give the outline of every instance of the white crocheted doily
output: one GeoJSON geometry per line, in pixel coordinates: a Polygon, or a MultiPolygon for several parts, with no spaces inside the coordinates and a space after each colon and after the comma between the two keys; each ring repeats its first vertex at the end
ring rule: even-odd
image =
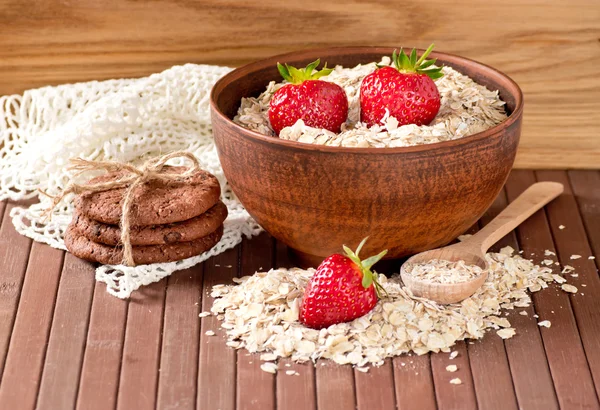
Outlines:
{"type": "MultiPolygon", "coordinates": [[[[237,200],[224,177],[212,136],[209,108],[209,95],[212,85],[231,69],[223,67],[187,64],[145,78],[88,82],[29,90],[22,95],[0,97],[0,199],[20,200],[38,197],[39,202],[27,208],[17,207],[12,210],[11,215],[14,226],[19,233],[59,249],[64,249],[63,234],[72,217],[72,196],[63,202],[49,222],[41,215],[51,201],[37,191],[41,188],[53,196],[65,187],[70,177],[65,168],[71,158],[79,157],[90,160],[113,160],[137,164],[149,157],[179,150],[185,150],[194,153],[204,168],[215,175],[221,183],[223,190],[222,199],[229,211],[222,240],[209,252],[182,261],[133,267],[104,265],[97,268],[96,279],[106,283],[108,292],[120,298],[129,297],[132,291],[166,277],[175,271],[193,266],[240,243],[243,234],[249,237],[260,233],[261,229],[237,200]]],[[[89,174],[81,177],[79,182],[89,178],[89,174]]]]}

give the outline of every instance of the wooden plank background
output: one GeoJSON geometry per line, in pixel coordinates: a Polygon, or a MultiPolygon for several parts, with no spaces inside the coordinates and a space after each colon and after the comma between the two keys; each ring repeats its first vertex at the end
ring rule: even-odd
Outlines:
{"type": "Polygon", "coordinates": [[[0,95],[21,92],[26,89],[50,84],[108,78],[141,76],[186,62],[238,65],[275,54],[305,48],[332,45],[372,45],[425,47],[434,40],[438,50],[463,55],[491,65],[511,75],[523,88],[526,98],[524,131],[516,166],[536,168],[599,168],[600,161],[600,0],[522,0],[398,1],[384,0],[365,2],[357,0],[330,1],[226,0],[66,0],[0,0],[0,95]]]}

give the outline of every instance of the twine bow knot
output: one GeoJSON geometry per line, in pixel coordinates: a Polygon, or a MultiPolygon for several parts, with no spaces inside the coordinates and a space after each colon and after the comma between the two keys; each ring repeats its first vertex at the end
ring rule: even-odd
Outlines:
{"type": "Polygon", "coordinates": [[[150,181],[185,182],[187,178],[197,172],[200,168],[200,164],[193,154],[183,151],[177,151],[147,161],[139,168],[128,164],[112,161],[91,161],[79,158],[72,159],[68,170],[77,171],[76,175],[95,170],[104,170],[108,172],[124,172],[124,175],[116,180],[90,184],[81,184],[70,182],[58,196],[49,196],[53,198],[53,203],[47,211],[50,215],[52,211],[66,195],[73,193],[79,195],[85,193],[97,193],[126,187],[122,202],[122,213],[120,221],[121,234],[120,241],[123,247],[123,264],[130,266],[136,265],[132,253],[132,248],[130,236],[131,222],[131,212],[136,189],[150,181]],[[193,165],[181,173],[165,173],[166,162],[174,158],[188,158],[193,165]]]}

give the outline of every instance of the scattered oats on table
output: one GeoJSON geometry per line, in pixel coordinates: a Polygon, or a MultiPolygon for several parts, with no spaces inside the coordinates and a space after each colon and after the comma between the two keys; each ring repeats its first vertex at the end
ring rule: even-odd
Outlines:
{"type": "Polygon", "coordinates": [[[575,269],[575,268],[569,265],[564,265],[563,270],[560,272],[563,274],[569,273],[574,271],[575,269]]]}
{"type": "Polygon", "coordinates": [[[421,355],[430,352],[448,351],[458,340],[482,338],[487,330],[503,327],[498,334],[510,337],[514,332],[506,318],[500,317],[502,310],[530,306],[531,300],[528,291],[537,291],[547,287],[553,280],[551,268],[538,266],[514,253],[513,248],[507,247],[496,253],[488,253],[489,275],[482,287],[471,297],[457,304],[439,305],[434,302],[413,296],[408,289],[404,288],[398,275],[388,278],[380,274],[379,279],[387,294],[367,315],[348,323],[337,324],[325,329],[315,330],[303,326],[298,320],[300,302],[305,288],[315,270],[289,269],[276,269],[247,276],[238,285],[214,286],[211,293],[214,300],[211,312],[219,317],[228,337],[227,345],[236,348],[243,348],[252,353],[272,354],[277,358],[288,357],[297,362],[315,361],[320,358],[329,359],[339,364],[352,364],[358,367],[383,364],[385,358],[410,353],[421,355]]]}
{"type": "Polygon", "coordinates": [[[403,266],[406,273],[410,274],[414,278],[423,282],[450,284],[465,282],[470,281],[481,275],[485,271],[478,266],[466,264],[463,260],[455,262],[446,260],[433,259],[423,263],[407,263],[403,266]]]}
{"type": "Polygon", "coordinates": [[[274,374],[276,373],[278,369],[278,365],[276,363],[270,362],[264,362],[260,367],[263,371],[274,374]]]}
{"type": "Polygon", "coordinates": [[[498,336],[499,336],[503,339],[508,339],[513,337],[516,333],[515,329],[513,328],[505,328],[500,330],[499,330],[496,332],[498,336]]]}
{"type": "Polygon", "coordinates": [[[549,250],[545,250],[544,253],[545,256],[554,256],[557,254],[554,252],[549,250]]]}
{"type": "MultiPolygon", "coordinates": [[[[363,78],[377,69],[374,62],[350,68],[336,66],[332,73],[320,79],[340,85],[345,90],[349,103],[348,120],[343,124],[341,133],[336,134],[327,130],[308,127],[300,120],[292,126],[281,130],[279,137],[283,139],[322,145],[352,147],[398,147],[427,144],[456,139],[491,128],[506,119],[505,103],[501,100],[497,91],[491,91],[450,67],[443,67],[444,77],[435,80],[441,99],[441,107],[435,119],[428,125],[418,126],[414,124],[400,126],[395,118],[387,116],[382,119],[381,125],[375,125],[370,128],[360,122],[360,86],[363,78]]],[[[243,98],[234,122],[244,127],[262,134],[271,136],[275,135],[268,119],[269,103],[274,93],[286,83],[271,81],[264,92],[257,97],[243,98]]],[[[383,57],[380,64],[388,66],[392,60],[388,57],[383,57]]]]}

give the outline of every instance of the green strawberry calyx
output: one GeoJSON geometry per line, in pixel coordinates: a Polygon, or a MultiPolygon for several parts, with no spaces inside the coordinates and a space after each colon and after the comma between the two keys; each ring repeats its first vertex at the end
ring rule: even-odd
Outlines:
{"type": "Polygon", "coordinates": [[[416,49],[412,49],[410,55],[407,55],[401,47],[399,54],[395,49],[392,55],[392,62],[399,71],[403,73],[411,73],[424,74],[433,79],[437,79],[443,77],[442,69],[443,67],[432,66],[436,63],[436,59],[427,60],[428,56],[434,48],[434,44],[431,44],[423,54],[417,60],[417,53],[416,49]]]}
{"type": "Polygon", "coordinates": [[[277,63],[278,71],[285,80],[292,84],[299,84],[307,80],[316,80],[329,74],[334,70],[330,68],[327,68],[327,64],[320,70],[315,70],[320,63],[320,59],[317,59],[303,68],[299,69],[290,65],[277,63]]]}
{"type": "Polygon", "coordinates": [[[368,237],[362,240],[355,251],[353,251],[344,244],[343,247],[345,253],[359,268],[363,274],[362,281],[362,285],[366,290],[373,284],[378,296],[380,299],[382,294],[387,294],[387,293],[381,284],[377,281],[377,273],[371,272],[371,267],[379,261],[389,252],[385,250],[376,255],[370,257],[364,260],[360,260],[359,253],[360,251],[368,239],[368,237]]]}

